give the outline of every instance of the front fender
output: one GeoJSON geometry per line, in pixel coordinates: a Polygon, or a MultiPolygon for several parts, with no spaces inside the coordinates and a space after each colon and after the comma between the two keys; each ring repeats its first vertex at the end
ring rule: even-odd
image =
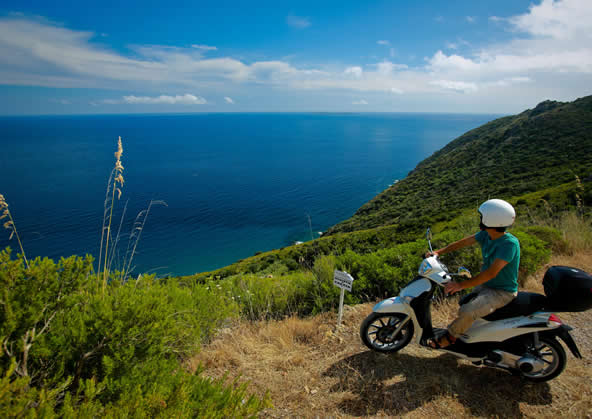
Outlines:
{"type": "Polygon", "coordinates": [[[376,312],[386,313],[391,312],[400,312],[404,313],[409,314],[413,311],[409,304],[404,301],[401,297],[395,297],[393,298],[389,298],[378,303],[374,306],[373,311],[376,312]]]}
{"type": "Polygon", "coordinates": [[[411,306],[400,297],[394,297],[382,301],[375,305],[372,312],[381,313],[402,313],[408,315],[413,323],[415,331],[416,343],[420,341],[423,331],[418,322],[414,311],[411,306]]]}

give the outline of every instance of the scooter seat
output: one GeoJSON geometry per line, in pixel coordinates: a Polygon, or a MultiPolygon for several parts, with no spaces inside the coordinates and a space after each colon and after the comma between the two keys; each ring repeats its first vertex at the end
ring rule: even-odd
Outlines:
{"type": "MultiPolygon", "coordinates": [[[[530,315],[531,314],[542,309],[546,302],[546,297],[542,294],[527,292],[519,292],[516,298],[509,303],[483,318],[488,321],[492,321],[505,319],[513,317],[530,315]]],[[[465,295],[459,302],[459,306],[465,304],[472,300],[477,295],[473,294],[465,295]]]]}

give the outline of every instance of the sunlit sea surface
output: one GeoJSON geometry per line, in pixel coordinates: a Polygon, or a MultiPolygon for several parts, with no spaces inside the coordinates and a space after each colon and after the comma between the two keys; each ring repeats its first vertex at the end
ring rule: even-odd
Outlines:
{"type": "MultiPolygon", "coordinates": [[[[417,163],[465,132],[495,118],[491,115],[427,114],[193,114],[189,115],[141,115],[0,117],[0,190],[9,204],[28,257],[45,256],[56,259],[62,256],[92,254],[98,256],[106,186],[113,165],[118,135],[122,137],[125,185],[114,211],[114,229],[118,230],[124,204],[128,202],[114,265],[121,264],[135,216],[153,199],[165,201],[168,206],[153,206],[145,225],[134,260],[135,272],[155,272],[160,276],[189,274],[218,268],[254,254],[318,237],[318,233],[351,216],[359,207],[412,170],[417,163]]],[[[18,248],[15,239],[8,241],[9,231],[1,229],[0,246],[18,248]]]]}

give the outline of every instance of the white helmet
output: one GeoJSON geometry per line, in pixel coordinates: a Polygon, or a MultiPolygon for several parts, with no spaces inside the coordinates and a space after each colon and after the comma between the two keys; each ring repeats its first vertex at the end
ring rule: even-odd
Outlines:
{"type": "Polygon", "coordinates": [[[516,215],[515,211],[511,204],[503,200],[497,199],[490,199],[482,204],[478,210],[482,217],[481,221],[483,225],[489,228],[504,227],[510,227],[514,222],[516,215]]]}

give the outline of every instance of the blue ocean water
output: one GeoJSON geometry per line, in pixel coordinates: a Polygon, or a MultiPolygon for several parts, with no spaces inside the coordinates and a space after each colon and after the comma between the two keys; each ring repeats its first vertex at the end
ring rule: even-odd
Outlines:
{"type": "MultiPolygon", "coordinates": [[[[134,218],[153,199],[165,201],[168,206],[153,206],[145,225],[134,261],[136,272],[155,272],[159,275],[183,275],[215,269],[256,253],[319,237],[318,233],[349,217],[363,204],[414,168],[417,163],[465,132],[495,118],[491,115],[425,114],[193,114],[189,115],[125,115],[0,117],[0,190],[9,204],[28,257],[47,256],[55,259],[74,254],[98,254],[106,184],[113,165],[118,135],[122,137],[125,186],[114,211],[114,226],[118,226],[123,207],[128,202],[116,264],[121,263],[134,218]]],[[[17,248],[16,240],[8,241],[8,231],[0,229],[0,247],[17,248]]]]}

